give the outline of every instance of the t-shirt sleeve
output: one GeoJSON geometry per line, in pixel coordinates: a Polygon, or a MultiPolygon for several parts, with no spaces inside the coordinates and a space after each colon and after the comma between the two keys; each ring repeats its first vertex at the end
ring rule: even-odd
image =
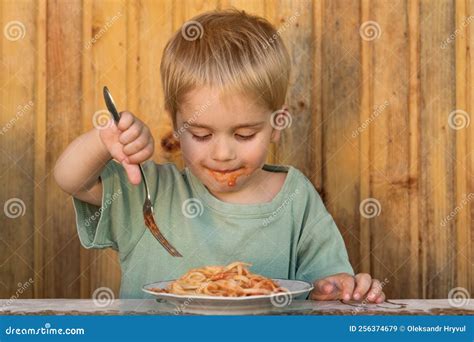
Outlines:
{"type": "Polygon", "coordinates": [[[338,273],[344,273],[355,274],[350,263],[344,241],[332,217],[326,209],[319,195],[308,180],[308,187],[310,190],[303,228],[297,246],[297,267],[296,278],[310,282],[338,273]]]}
{"type": "Polygon", "coordinates": [[[86,248],[106,248],[110,247],[121,252],[127,252],[138,239],[143,232],[143,225],[136,222],[137,215],[132,216],[130,213],[136,213],[141,214],[142,210],[138,205],[143,202],[133,198],[136,191],[128,181],[126,173],[121,164],[111,159],[107,164],[100,175],[103,189],[102,194],[102,201],[100,207],[85,202],[77,198],[73,197],[73,203],[76,215],[76,224],[81,245],[86,248]]]}

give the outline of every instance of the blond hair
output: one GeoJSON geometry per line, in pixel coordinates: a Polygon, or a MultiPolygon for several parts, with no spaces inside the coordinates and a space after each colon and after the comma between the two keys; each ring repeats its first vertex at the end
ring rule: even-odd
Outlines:
{"type": "Polygon", "coordinates": [[[167,44],[164,50],[160,68],[161,76],[165,99],[165,108],[171,115],[174,127],[179,106],[185,95],[196,87],[205,86],[214,87],[222,91],[228,90],[241,92],[246,95],[253,96],[254,100],[265,106],[272,111],[279,109],[284,105],[288,86],[290,70],[290,57],[282,41],[277,35],[277,31],[266,19],[234,9],[210,11],[199,15],[186,22],[173,36],[167,44]]]}

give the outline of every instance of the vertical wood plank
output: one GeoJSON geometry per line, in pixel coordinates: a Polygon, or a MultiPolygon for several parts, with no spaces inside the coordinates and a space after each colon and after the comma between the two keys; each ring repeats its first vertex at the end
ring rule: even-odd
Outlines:
{"type": "Polygon", "coordinates": [[[455,196],[454,168],[455,140],[454,130],[448,125],[448,114],[454,110],[456,105],[455,100],[455,48],[452,43],[444,49],[439,48],[441,43],[454,32],[454,9],[451,1],[439,1],[435,2],[422,0],[420,8],[421,70],[421,114],[420,118],[421,130],[421,192],[423,199],[421,207],[422,223],[420,227],[423,250],[425,281],[422,285],[424,298],[445,298],[454,284],[454,276],[456,268],[456,256],[455,247],[456,237],[454,221],[450,220],[445,225],[441,224],[454,208],[455,196]]]}
{"type": "Polygon", "coordinates": [[[47,119],[46,133],[47,149],[46,167],[47,173],[45,180],[39,185],[37,190],[46,193],[46,215],[52,217],[42,230],[48,240],[45,244],[44,255],[45,297],[54,298],[76,297],[81,289],[79,283],[70,284],[80,274],[79,251],[79,243],[74,223],[74,214],[70,196],[66,195],[56,184],[53,177],[53,168],[57,159],[71,141],[81,133],[81,64],[82,39],[81,24],[81,1],[50,1],[47,5],[47,45],[46,49],[47,57],[47,92],[46,97],[47,119]]]}
{"type": "MultiPolygon", "coordinates": [[[[35,138],[35,184],[41,183],[46,177],[46,157],[47,153],[46,128],[47,121],[46,106],[46,87],[47,83],[46,74],[46,29],[46,9],[47,5],[46,2],[38,2],[36,34],[37,39],[36,68],[36,88],[35,90],[36,102],[35,123],[36,121],[35,138]]],[[[36,185],[33,191],[35,200],[34,205],[34,225],[35,229],[34,242],[34,267],[35,271],[34,286],[34,298],[41,298],[45,296],[44,275],[44,246],[48,238],[41,232],[41,228],[46,224],[49,219],[46,210],[46,193],[40,190],[36,185]]]]}
{"type": "MultiPolygon", "coordinates": [[[[474,92],[469,90],[474,88],[474,54],[473,50],[474,46],[474,26],[472,21],[467,30],[467,41],[466,52],[468,61],[467,64],[468,82],[466,88],[469,92],[467,94],[467,110],[470,115],[471,121],[470,128],[468,132],[466,155],[464,159],[467,171],[468,187],[469,194],[474,193],[474,124],[473,120],[474,112],[474,92]]],[[[474,257],[474,235],[473,231],[474,227],[474,200],[471,200],[468,205],[470,212],[468,215],[468,224],[470,237],[468,250],[466,253],[467,259],[472,261],[474,257]]],[[[469,270],[469,283],[467,284],[471,297],[474,292],[474,270],[472,265],[469,270]]],[[[468,0],[469,7],[468,18],[474,18],[474,0],[468,0]]]]}
{"type": "Polygon", "coordinates": [[[24,298],[32,298],[34,285],[29,279],[40,281],[35,275],[34,262],[34,220],[35,216],[34,209],[35,201],[33,191],[35,184],[34,166],[35,150],[34,146],[35,136],[35,125],[36,97],[35,88],[37,38],[35,34],[36,30],[36,4],[32,1],[18,2],[0,2],[0,22],[2,30],[2,37],[0,44],[1,61],[0,66],[0,186],[2,190],[0,194],[0,218],[1,222],[0,237],[0,297],[5,298],[17,297],[24,298]]]}
{"type": "Polygon", "coordinates": [[[360,195],[360,140],[350,138],[350,132],[359,126],[359,113],[361,102],[361,87],[364,82],[361,67],[359,27],[360,21],[358,14],[361,10],[359,2],[333,1],[325,1],[323,10],[324,16],[324,32],[322,40],[322,90],[323,135],[322,139],[323,149],[323,185],[326,195],[326,204],[329,211],[334,217],[337,224],[343,235],[355,271],[359,271],[360,251],[359,199],[360,195]]]}
{"type": "Polygon", "coordinates": [[[317,0],[313,2],[312,19],[312,28],[313,32],[312,39],[312,78],[311,101],[311,127],[309,144],[312,146],[309,158],[309,166],[311,171],[308,176],[313,184],[324,200],[323,175],[323,152],[322,148],[323,126],[322,97],[322,74],[322,42],[324,26],[323,25],[323,0],[317,0]]]}
{"type": "Polygon", "coordinates": [[[386,290],[392,298],[404,298],[416,296],[416,279],[411,278],[413,263],[410,237],[410,188],[416,184],[416,179],[410,179],[410,139],[408,102],[409,92],[409,47],[406,43],[408,24],[406,1],[392,1],[389,7],[385,3],[375,2],[372,7],[374,20],[380,29],[381,36],[372,41],[374,48],[373,103],[370,116],[371,144],[371,197],[380,204],[380,214],[370,219],[372,245],[371,250],[372,275],[379,279],[385,279],[396,284],[404,284],[404,286],[388,286],[386,290]]]}
{"type": "MultiPolygon", "coordinates": [[[[362,124],[369,122],[372,108],[373,108],[373,56],[374,52],[373,44],[370,40],[364,39],[360,35],[361,43],[361,77],[368,80],[361,85],[361,97],[359,126],[350,134],[350,141],[359,141],[360,160],[359,164],[360,182],[360,190],[359,199],[360,203],[370,197],[370,134],[371,130],[363,128],[362,124]],[[361,131],[359,131],[358,127],[361,127],[361,131]]],[[[357,268],[358,272],[371,273],[371,252],[370,221],[359,214],[359,247],[358,264],[357,268]]],[[[371,19],[370,4],[370,0],[363,0],[361,3],[361,23],[367,22],[371,19]]],[[[355,244],[350,247],[355,248],[355,244]]]]}
{"type": "Polygon", "coordinates": [[[410,252],[411,262],[410,275],[411,279],[415,280],[412,286],[412,295],[416,298],[420,298],[422,277],[421,266],[420,239],[420,180],[420,147],[420,76],[420,71],[419,67],[420,63],[419,16],[419,0],[408,0],[408,37],[410,53],[409,58],[409,73],[410,77],[409,84],[408,107],[409,115],[409,137],[410,141],[409,180],[418,180],[409,188],[410,218],[409,226],[410,228],[410,252]]]}
{"type": "MultiPolygon", "coordinates": [[[[466,159],[462,158],[459,160],[455,157],[455,205],[460,209],[455,218],[456,236],[456,266],[457,271],[456,278],[455,287],[463,287],[467,289],[469,284],[469,271],[472,260],[466,257],[471,254],[469,246],[470,240],[469,214],[470,210],[469,205],[466,205],[469,198],[468,187],[468,177],[466,159]]],[[[461,110],[459,118],[465,114],[469,115],[467,101],[469,94],[473,89],[466,88],[469,76],[467,66],[467,29],[465,26],[467,10],[465,0],[462,1],[456,1],[455,16],[455,27],[460,30],[455,40],[456,94],[456,110],[461,110]]],[[[461,127],[455,131],[455,156],[467,156],[468,127],[461,127]]],[[[463,120],[467,120],[469,116],[466,116],[463,120]]]]}
{"type": "MultiPolygon", "coordinates": [[[[92,39],[92,0],[84,0],[82,4],[82,46],[83,50],[82,59],[82,80],[82,117],[81,128],[84,133],[85,131],[85,126],[89,127],[90,115],[94,113],[93,98],[94,100],[95,87],[90,86],[93,72],[92,65],[92,58],[90,46],[92,39]]],[[[80,286],[79,298],[90,298],[93,279],[91,279],[91,264],[95,257],[97,259],[97,252],[81,248],[79,253],[80,263],[80,273],[74,282],[79,282],[80,286]]]]}

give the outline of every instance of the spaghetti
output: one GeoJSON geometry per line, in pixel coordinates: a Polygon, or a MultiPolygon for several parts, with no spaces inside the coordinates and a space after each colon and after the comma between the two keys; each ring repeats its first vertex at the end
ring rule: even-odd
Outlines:
{"type": "Polygon", "coordinates": [[[151,288],[152,291],[160,293],[168,293],[180,295],[222,296],[223,297],[237,297],[261,295],[267,295],[289,291],[285,288],[281,287],[273,280],[250,272],[247,267],[251,266],[251,264],[237,261],[225,266],[208,266],[201,268],[192,269],[178,279],[169,284],[167,288],[163,289],[159,288],[151,288]]]}

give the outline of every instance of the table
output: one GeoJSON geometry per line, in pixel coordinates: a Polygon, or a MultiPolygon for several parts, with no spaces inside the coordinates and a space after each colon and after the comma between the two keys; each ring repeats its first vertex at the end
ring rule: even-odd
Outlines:
{"type": "MultiPolygon", "coordinates": [[[[100,303],[92,299],[18,299],[12,300],[2,299],[0,303],[0,315],[189,315],[190,313],[183,312],[168,304],[151,299],[117,299],[111,300],[106,303],[100,303]]],[[[447,299],[424,300],[420,299],[399,299],[378,305],[374,304],[344,303],[337,301],[330,301],[322,302],[306,300],[296,300],[286,307],[280,308],[268,308],[256,314],[273,315],[474,315],[474,301],[470,300],[461,307],[452,307],[447,299]]],[[[255,315],[255,311],[246,314],[255,315]]],[[[229,314],[237,314],[230,311],[229,314]]]]}

